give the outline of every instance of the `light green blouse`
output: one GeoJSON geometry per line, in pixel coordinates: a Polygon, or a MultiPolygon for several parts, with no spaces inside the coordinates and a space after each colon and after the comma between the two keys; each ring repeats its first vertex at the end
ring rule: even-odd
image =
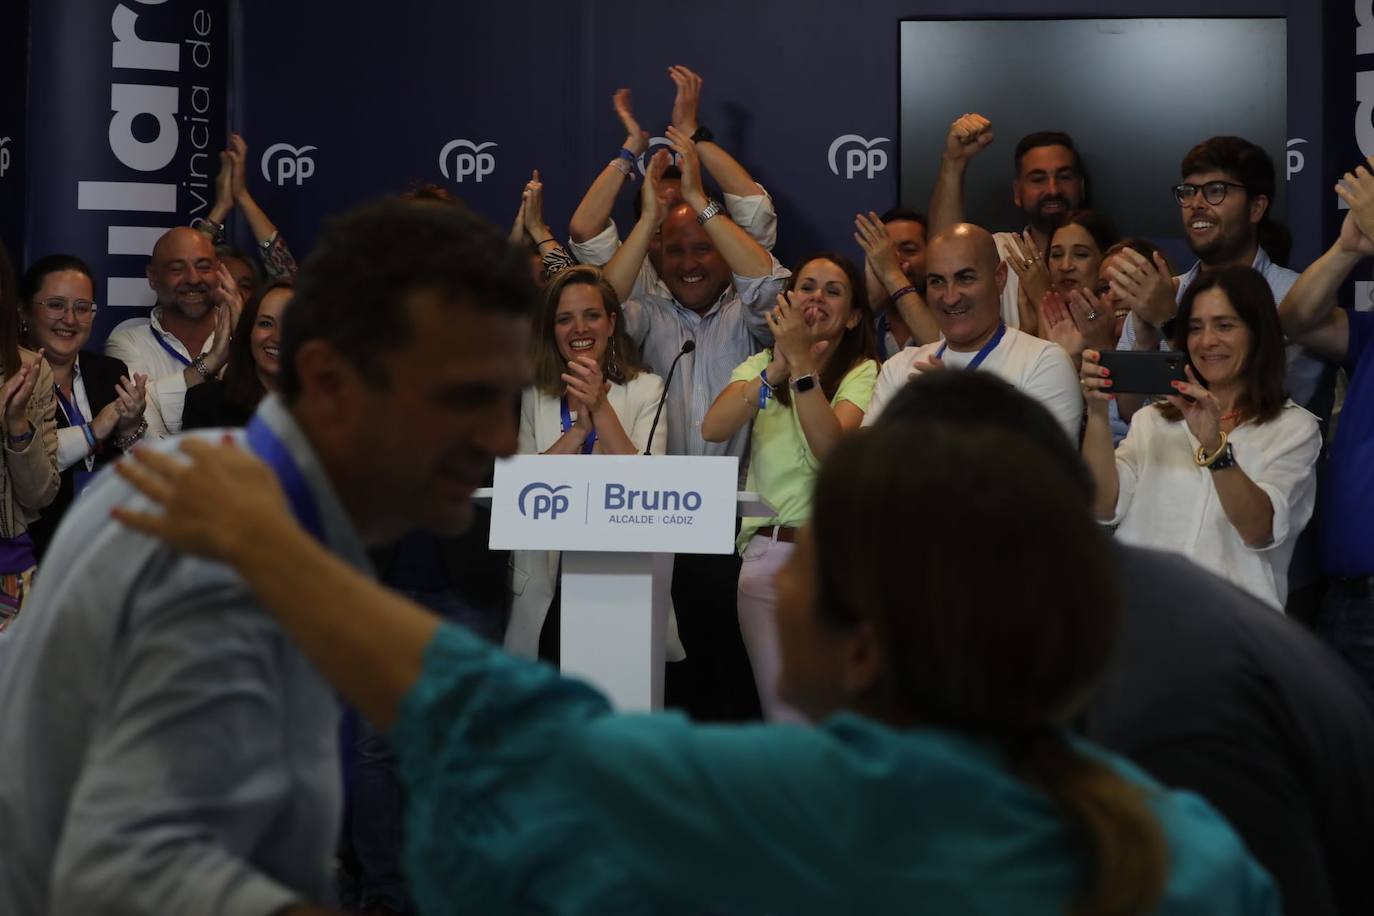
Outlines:
{"type": "MultiPolygon", "coordinates": [[[[799,527],[811,517],[812,493],[819,462],[808,445],[797,412],[794,398],[792,406],[784,406],[774,398],[754,417],[749,468],[745,489],[758,492],[778,513],[771,518],[747,517],[742,520],[737,547],[742,553],[756,530],[767,525],[799,527]]],[[[846,400],[865,412],[868,408],[879,370],[878,363],[865,359],[846,374],[831,402],[832,406],[846,400]]],[[[756,379],[772,359],[772,350],[763,350],[742,363],[732,373],[731,382],[756,379]]]]}

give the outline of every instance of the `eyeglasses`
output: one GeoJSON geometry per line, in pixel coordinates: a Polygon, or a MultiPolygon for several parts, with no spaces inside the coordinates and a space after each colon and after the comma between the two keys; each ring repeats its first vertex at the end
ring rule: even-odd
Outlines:
{"type": "Polygon", "coordinates": [[[1199,191],[1210,205],[1218,205],[1223,202],[1230,188],[1235,188],[1243,191],[1248,190],[1245,185],[1226,181],[1218,180],[1199,185],[1188,183],[1182,183],[1171,188],[1180,207],[1188,205],[1199,191]]]}
{"type": "Polygon", "coordinates": [[[82,321],[90,320],[97,312],[97,304],[89,299],[68,300],[64,298],[54,297],[35,304],[41,305],[49,318],[58,319],[64,318],[70,308],[77,320],[82,321]]]}

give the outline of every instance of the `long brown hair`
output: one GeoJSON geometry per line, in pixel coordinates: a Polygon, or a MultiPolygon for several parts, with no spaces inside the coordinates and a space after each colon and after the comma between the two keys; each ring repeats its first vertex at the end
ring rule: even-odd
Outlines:
{"type": "MultiPolygon", "coordinates": [[[[1250,344],[1243,368],[1243,388],[1236,405],[1244,417],[1262,424],[1278,416],[1287,398],[1285,388],[1286,359],[1282,332],[1272,291],[1262,275],[1249,266],[1230,266],[1201,272],[1190,285],[1180,303],[1171,344],[1176,352],[1188,353],[1189,323],[1196,299],[1201,293],[1214,289],[1222,291],[1250,333],[1250,344]]],[[[1182,420],[1182,413],[1165,401],[1156,406],[1170,423],[1182,420]]],[[[1189,354],[1189,365],[1204,388],[1209,386],[1189,354]]]]}
{"type": "Polygon", "coordinates": [[[20,368],[17,285],[15,270],[7,248],[0,240],[0,377],[8,378],[20,368]]]}
{"type": "Polygon", "coordinates": [[[294,293],[294,282],[286,278],[279,278],[261,287],[245,304],[231,338],[229,354],[224,374],[224,402],[247,412],[253,412],[267,392],[258,376],[252,350],[252,332],[262,304],[267,295],[277,290],[287,290],[294,293]]]}
{"type": "MultiPolygon", "coordinates": [[[[848,372],[862,361],[869,359],[876,360],[876,344],[871,309],[868,299],[867,286],[862,274],[853,262],[837,251],[821,251],[803,258],[786,283],[785,292],[790,293],[794,290],[798,277],[807,265],[814,261],[821,260],[832,263],[845,273],[851,292],[851,310],[860,317],[855,327],[847,329],[838,342],[834,345],[818,380],[827,399],[833,399],[848,372]]],[[[791,407],[791,387],[783,384],[774,393],[779,404],[791,407]]]]}
{"type": "Polygon", "coordinates": [[[1061,726],[1085,707],[1091,687],[1107,661],[1117,630],[1118,593],[1109,542],[1084,505],[1082,486],[1028,436],[976,421],[956,426],[921,419],[880,424],[841,441],[819,473],[813,497],[819,616],[826,624],[843,630],[867,623],[882,649],[885,670],[871,698],[877,708],[893,709],[919,727],[936,727],[971,736],[1000,749],[1009,770],[1049,796],[1081,841],[1090,877],[1069,912],[1086,916],[1141,916],[1161,897],[1168,872],[1167,845],[1143,792],[1105,763],[1074,748],[1061,726]],[[915,526],[893,506],[918,506],[940,526],[915,526]],[[1026,540],[1025,531],[1055,532],[1053,540],[1026,540]]]}
{"type": "Polygon", "coordinates": [[[602,358],[602,373],[607,380],[620,384],[626,383],[648,369],[640,361],[638,349],[626,331],[624,317],[617,294],[598,268],[587,265],[580,265],[562,271],[555,276],[544,291],[544,301],[533,342],[534,384],[542,393],[561,396],[565,387],[561,378],[567,363],[559,351],[555,335],[555,317],[561,296],[568,287],[587,284],[597,290],[607,314],[613,321],[613,328],[602,358]]]}

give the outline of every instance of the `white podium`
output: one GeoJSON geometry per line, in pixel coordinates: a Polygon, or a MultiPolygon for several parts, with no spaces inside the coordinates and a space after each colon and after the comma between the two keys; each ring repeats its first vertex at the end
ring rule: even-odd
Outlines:
{"type": "Polygon", "coordinates": [[[476,492],[478,501],[492,500],[491,548],[562,551],[560,661],[562,672],[588,681],[604,692],[618,710],[648,710],[662,707],[665,648],[674,553],[728,553],[734,550],[736,515],[771,516],[774,510],[751,493],[736,493],[739,460],[732,457],[632,456],[519,456],[497,463],[493,489],[476,492]]]}

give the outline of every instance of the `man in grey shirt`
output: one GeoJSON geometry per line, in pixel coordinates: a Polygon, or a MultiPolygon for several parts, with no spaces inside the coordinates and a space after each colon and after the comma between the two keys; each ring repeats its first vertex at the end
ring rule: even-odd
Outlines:
{"type": "MultiPolygon", "coordinates": [[[[179,555],[117,527],[109,511],[136,501],[122,480],[107,474],[72,508],[52,546],[42,579],[4,643],[0,666],[0,914],[304,914],[332,897],[331,859],[341,812],[336,705],[332,694],[236,575],[222,566],[179,555]]],[[[362,208],[333,225],[306,266],[285,317],[278,395],[269,396],[241,439],[274,466],[301,523],[341,557],[366,570],[365,547],[389,542],[413,527],[454,534],[470,520],[470,497],[495,457],[513,452],[517,440],[512,405],[529,376],[525,355],[533,290],[524,261],[491,227],[459,207],[390,200],[362,208]]]]}

